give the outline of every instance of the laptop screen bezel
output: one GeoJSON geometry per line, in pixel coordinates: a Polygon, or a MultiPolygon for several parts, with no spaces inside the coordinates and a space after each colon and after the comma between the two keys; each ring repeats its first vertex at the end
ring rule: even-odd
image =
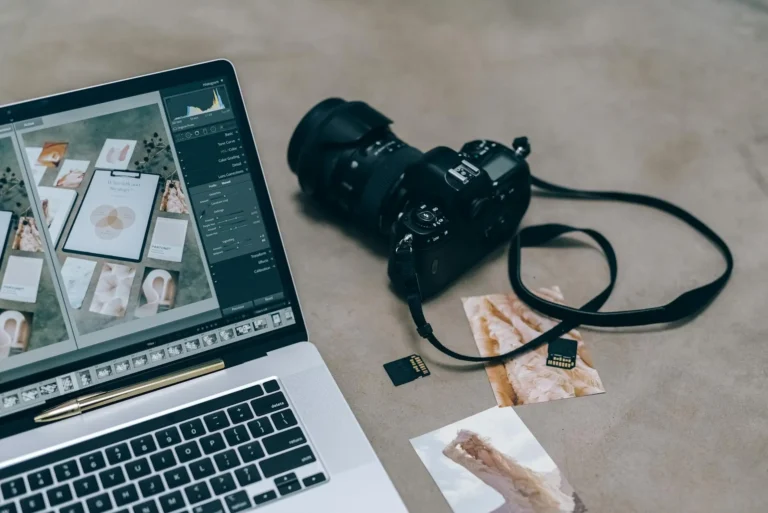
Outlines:
{"type": "MultiPolygon", "coordinates": [[[[307,340],[307,333],[296,290],[275,216],[266,181],[234,66],[229,60],[221,59],[173,69],[2,106],[0,110],[0,126],[21,121],[193,83],[223,77],[228,87],[231,107],[235,115],[267,234],[284,289],[285,298],[294,311],[295,323],[290,325],[197,355],[188,357],[172,365],[159,366],[89,390],[112,389],[138,382],[202,362],[220,358],[230,367],[265,355],[269,351],[295,343],[307,340]]],[[[153,341],[149,340],[51,368],[0,384],[0,394],[30,384],[153,346],[153,341]]],[[[0,438],[29,429],[32,420],[40,411],[79,395],[75,393],[57,397],[43,405],[33,407],[5,417],[1,420],[10,431],[3,429],[0,438]]]]}

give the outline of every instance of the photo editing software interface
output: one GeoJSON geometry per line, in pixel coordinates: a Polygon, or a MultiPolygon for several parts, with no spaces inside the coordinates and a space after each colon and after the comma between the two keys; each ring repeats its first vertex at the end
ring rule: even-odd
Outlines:
{"type": "Polygon", "coordinates": [[[288,302],[266,231],[239,128],[246,120],[235,117],[225,79],[216,79],[116,100],[0,126],[0,385],[46,372],[68,363],[77,370],[0,393],[0,417],[63,395],[296,323],[292,305],[288,302]],[[76,363],[86,358],[92,361],[109,352],[123,356],[78,369],[76,363]]]}

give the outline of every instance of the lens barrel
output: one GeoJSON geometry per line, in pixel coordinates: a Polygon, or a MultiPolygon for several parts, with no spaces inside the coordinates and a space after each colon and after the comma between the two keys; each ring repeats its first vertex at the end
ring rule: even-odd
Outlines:
{"type": "Polygon", "coordinates": [[[422,152],[402,142],[390,129],[391,120],[362,101],[348,102],[339,98],[329,98],[316,105],[301,120],[291,138],[288,149],[288,164],[299,180],[302,190],[324,205],[353,219],[367,229],[374,230],[382,234],[388,233],[403,203],[406,192],[401,186],[405,169],[421,158],[422,152]]]}

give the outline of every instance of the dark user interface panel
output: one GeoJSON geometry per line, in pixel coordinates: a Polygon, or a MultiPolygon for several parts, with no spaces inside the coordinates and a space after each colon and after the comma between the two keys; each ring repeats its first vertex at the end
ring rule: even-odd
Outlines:
{"type": "Polygon", "coordinates": [[[271,304],[284,299],[280,277],[273,258],[255,191],[237,122],[229,104],[229,96],[222,79],[161,91],[168,117],[182,174],[186,183],[192,210],[195,217],[223,315],[238,313],[271,304]]]}

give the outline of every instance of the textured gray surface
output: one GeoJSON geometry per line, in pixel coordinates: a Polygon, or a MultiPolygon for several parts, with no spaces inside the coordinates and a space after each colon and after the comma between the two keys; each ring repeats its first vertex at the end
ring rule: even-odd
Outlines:
{"type": "MultiPolygon", "coordinates": [[[[701,318],[675,329],[585,333],[608,393],[601,396],[527,406],[517,410],[593,512],[702,511],[763,512],[768,501],[768,405],[766,385],[768,187],[768,5],[758,0],[709,0],[622,2],[485,2],[392,0],[377,2],[280,0],[268,2],[132,2],[130,10],[119,2],[0,2],[0,101],[10,101],[221,56],[229,57],[237,66],[313,338],[411,511],[446,513],[449,509],[407,440],[494,405],[484,371],[461,371],[416,340],[404,306],[388,292],[384,260],[321,218],[306,216],[284,157],[288,139],[300,117],[313,103],[329,95],[366,99],[396,121],[396,132],[416,146],[457,145],[476,136],[506,141],[525,132],[536,148],[531,163],[535,174],[567,185],[635,190],[665,197],[696,213],[729,240],[738,264],[730,285],[701,318]],[[426,355],[434,375],[399,388],[392,387],[380,365],[414,351],[426,355]]],[[[603,230],[619,252],[621,276],[609,309],[640,307],[671,299],[681,290],[717,275],[721,258],[699,237],[660,214],[635,207],[604,204],[589,205],[537,199],[524,222],[566,221],[603,230]]],[[[578,304],[600,289],[607,276],[600,255],[585,249],[538,249],[525,252],[525,278],[531,286],[558,284],[572,304],[578,304]]],[[[427,307],[427,313],[446,343],[462,351],[476,351],[458,297],[507,290],[503,251],[427,307]]]]}

